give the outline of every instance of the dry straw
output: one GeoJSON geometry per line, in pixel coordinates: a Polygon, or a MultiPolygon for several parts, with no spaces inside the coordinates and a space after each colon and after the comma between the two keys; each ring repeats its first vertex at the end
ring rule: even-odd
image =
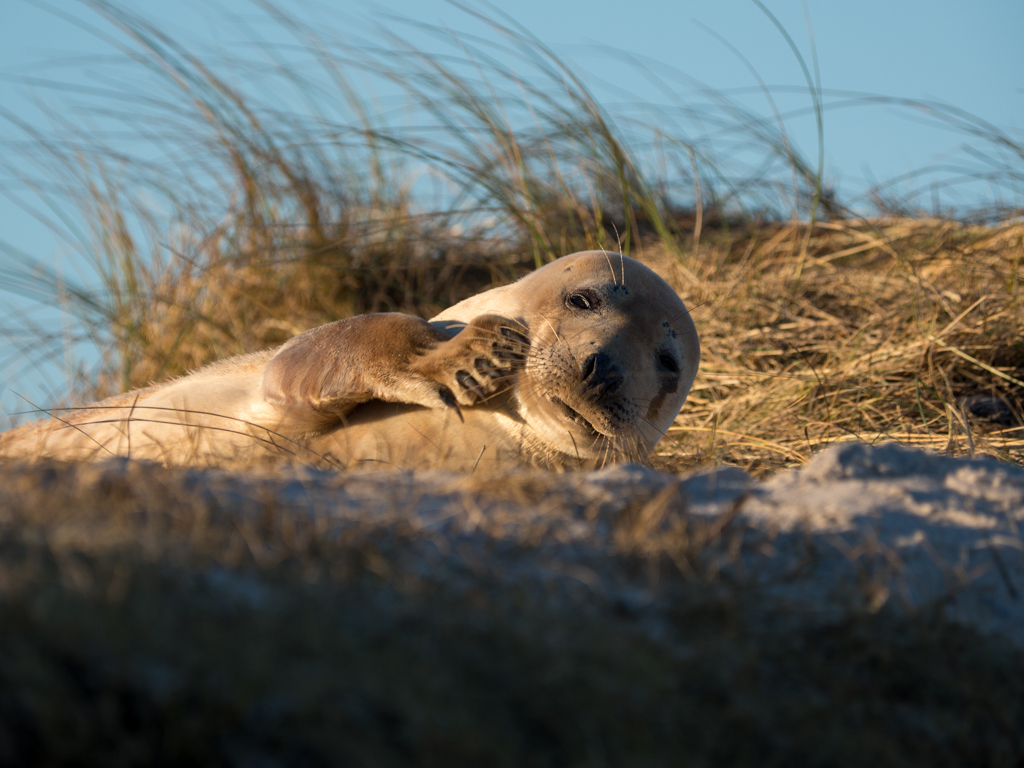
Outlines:
{"type": "MultiPolygon", "coordinates": [[[[199,54],[127,9],[96,1],[90,6],[113,27],[129,67],[104,80],[106,91],[87,113],[100,127],[83,137],[77,114],[54,109],[54,130],[41,130],[7,115],[25,137],[7,170],[42,190],[39,214],[98,279],[76,284],[41,260],[4,268],[4,282],[22,296],[62,307],[81,337],[102,350],[102,363],[74,383],[79,402],[146,385],[231,355],[272,346],[307,328],[359,312],[402,311],[424,316],[575,249],[620,249],[659,268],[691,306],[704,343],[702,375],[655,461],[673,471],[726,460],[760,473],[802,463],[815,451],[836,440],[897,440],[942,451],[987,452],[1013,461],[1019,448],[1021,227],[1014,219],[1024,148],[995,127],[947,106],[902,102],[969,136],[978,168],[955,168],[961,176],[983,180],[1003,196],[956,219],[914,217],[914,178],[871,191],[882,218],[855,217],[822,181],[824,91],[793,40],[783,33],[803,70],[819,130],[819,163],[808,162],[792,142],[781,111],[766,119],[722,94],[698,86],[699,102],[686,101],[651,69],[639,73],[658,82],[674,104],[617,110],[603,105],[571,67],[512,20],[465,11],[486,29],[486,38],[427,27],[446,53],[430,54],[388,29],[369,30],[370,43],[266,3],[263,11],[292,42],[271,44],[254,34],[242,53],[199,54]],[[404,107],[397,112],[375,87],[404,107]]],[[[49,334],[26,323],[14,340],[28,369],[49,353],[60,359],[70,332],[49,334]]],[[[935,186],[931,169],[922,169],[921,184],[935,186]]]]}
{"type": "MultiPolygon", "coordinates": [[[[39,129],[1,111],[23,134],[0,163],[41,193],[36,212],[93,272],[80,283],[23,254],[0,277],[20,297],[63,309],[76,323],[64,334],[18,317],[21,374],[56,354],[73,328],[104,355],[76,384],[81,401],[145,385],[224,357],[274,345],[306,328],[358,312],[397,310],[424,316],[574,249],[620,247],[659,270],[690,305],[703,341],[703,366],[689,400],[652,461],[671,472],[727,461],[760,474],[803,463],[822,446],[844,440],[893,440],[953,453],[987,453],[1018,462],[1023,455],[1021,270],[1024,247],[1018,192],[1024,148],[997,128],[943,105],[902,102],[969,136],[974,165],[953,169],[1006,194],[959,217],[922,218],[915,194],[932,189],[932,171],[873,191],[877,218],[858,218],[823,182],[821,158],[809,163],[790,139],[782,112],[767,118],[708,88],[688,103],[664,80],[669,106],[607,109],[563,61],[512,22],[485,18],[486,40],[432,28],[447,53],[430,55],[387,30],[371,30],[368,44],[260,1],[286,45],[253,35],[244,50],[200,55],[122,7],[86,2],[114,28],[128,67],[107,71],[85,135],[81,113],[55,106],[53,131],[39,129]],[[366,87],[368,72],[398,86],[404,113],[366,87]]],[[[474,476],[454,484],[467,492],[419,527],[406,501],[375,492],[380,514],[360,516],[344,504],[364,478],[332,473],[330,502],[312,515],[278,501],[257,476],[117,462],[93,465],[0,465],[0,762],[13,765],[172,762],[184,764],[595,765],[1020,764],[1023,731],[1020,649],[944,622],[941,605],[904,616],[869,607],[823,623],[708,565],[711,554],[734,555],[744,533],[736,509],[699,521],[674,491],[640,488],[609,516],[578,500],[581,475],[474,476]],[[622,595],[614,600],[592,588],[596,571],[622,595]],[[500,491],[509,509],[483,508],[480,497],[500,491]],[[584,547],[590,534],[610,542],[605,550],[584,547]]],[[[830,105],[873,100],[863,95],[831,101],[787,34],[803,68],[819,129],[830,105]]]]}
{"type": "Polygon", "coordinates": [[[728,461],[762,473],[781,467],[799,465],[827,444],[846,440],[894,441],[958,455],[978,452],[1020,462],[1024,436],[1021,430],[1022,370],[1020,270],[1024,252],[1024,226],[1014,222],[992,227],[968,226],[940,219],[873,219],[819,223],[809,238],[804,226],[778,225],[719,237],[690,268],[697,280],[683,289],[695,309],[704,349],[701,373],[683,412],[663,445],[659,462],[672,467],[695,455],[709,462],[728,461]],[[804,240],[808,250],[801,278],[794,278],[792,266],[801,260],[804,240]]]}

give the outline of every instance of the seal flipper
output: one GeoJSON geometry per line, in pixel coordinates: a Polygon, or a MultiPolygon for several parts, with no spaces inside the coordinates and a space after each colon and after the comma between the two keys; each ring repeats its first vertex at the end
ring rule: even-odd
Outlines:
{"type": "Polygon", "coordinates": [[[306,331],[284,344],[269,362],[261,379],[262,399],[285,413],[301,431],[315,431],[339,422],[358,405],[373,399],[442,408],[473,404],[507,386],[512,372],[522,364],[529,341],[514,321],[492,315],[476,318],[453,337],[417,317],[395,313],[356,316],[306,331]],[[467,370],[477,372],[477,378],[467,377],[467,370]]]}
{"type": "Polygon", "coordinates": [[[352,317],[308,330],[285,343],[266,366],[261,383],[261,393],[264,401],[281,409],[310,429],[321,428],[339,421],[359,404],[372,399],[420,404],[430,407],[446,407],[437,383],[410,371],[410,362],[449,339],[448,335],[416,317],[395,313],[384,313],[352,317]]]}
{"type": "Polygon", "coordinates": [[[447,342],[438,346],[413,362],[412,369],[441,384],[454,394],[458,403],[467,406],[475,405],[512,386],[514,373],[523,367],[529,350],[528,328],[521,322],[498,315],[488,314],[475,317],[447,342]]]}

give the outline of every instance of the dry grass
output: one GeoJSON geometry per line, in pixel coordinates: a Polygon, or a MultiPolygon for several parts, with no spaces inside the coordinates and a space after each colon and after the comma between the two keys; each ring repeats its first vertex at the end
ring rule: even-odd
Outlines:
{"type": "MultiPolygon", "coordinates": [[[[431,56],[392,35],[359,50],[325,28],[277,14],[307,59],[302,67],[282,51],[255,45],[263,59],[203,58],[134,15],[98,1],[90,4],[123,34],[123,51],[148,80],[105,79],[108,97],[91,115],[133,133],[147,145],[82,132],[69,111],[47,132],[27,126],[17,154],[38,164],[8,168],[46,191],[41,213],[96,279],[74,285],[41,259],[3,268],[5,286],[65,311],[103,357],[75,386],[80,401],[148,384],[224,357],[277,344],[302,329],[359,312],[395,309],[424,316],[574,249],[620,246],[663,273],[692,308],[705,351],[697,385],[652,463],[672,472],[728,461],[760,475],[802,463],[823,446],[840,440],[894,440],[957,454],[986,453],[1019,463],[1024,457],[1021,279],[1024,231],[1013,204],[945,219],[854,217],[776,123],[712,93],[702,109],[683,103],[667,126],[650,115],[616,115],[600,104],[571,69],[524,31],[494,23],[495,44],[435,31],[452,45],[448,57],[431,56]],[[415,120],[390,124],[355,83],[369,71],[401,86],[415,120]],[[687,140],[683,117],[730,138],[725,148],[687,140]],[[50,218],[58,196],[78,214],[50,218]],[[413,178],[444,188],[432,197],[413,178]],[[749,163],[725,163],[731,147],[749,163]],[[651,146],[672,174],[658,172],[651,146]]],[[[535,523],[489,518],[471,547],[407,527],[397,506],[387,519],[338,531],[271,505],[243,520],[244,497],[209,490],[226,478],[163,468],[129,464],[127,479],[82,481],[82,467],[0,468],[0,764],[202,764],[521,765],[1017,764],[1022,753],[1021,652],[925,614],[854,613],[824,625],[763,602],[746,584],[724,584],[700,565],[729,531],[696,524],[662,498],[635,498],[612,521],[573,516],[572,501],[551,493],[552,477],[525,479],[513,489],[535,523]],[[570,573],[510,590],[507,578],[542,574],[565,526],[605,526],[614,545],[587,564],[621,585],[653,590],[654,610],[603,599],[570,573]]],[[[975,154],[997,147],[984,178],[1015,191],[1024,149],[984,122],[951,110],[929,112],[970,135],[975,154]]],[[[64,337],[28,331],[21,346],[29,365],[60,349],[64,337]]],[[[914,202],[879,189],[879,214],[914,211],[914,202]]],[[[508,480],[477,478],[476,494],[508,480]]],[[[474,513],[470,493],[452,515],[474,513]]]]}
{"type": "MultiPolygon", "coordinates": [[[[686,104],[638,117],[605,108],[567,64],[513,23],[487,19],[496,48],[441,30],[431,31],[453,50],[433,56],[386,30],[382,46],[353,46],[344,35],[267,5],[268,13],[307,57],[301,66],[283,49],[253,44],[274,65],[254,89],[248,78],[266,63],[234,55],[209,61],[125,9],[97,1],[93,8],[117,29],[141,82],[118,76],[96,108],[108,125],[128,126],[144,145],[108,142],[100,130],[86,135],[66,116],[49,133],[26,125],[22,156],[34,158],[38,188],[62,192],[79,217],[45,218],[99,280],[75,285],[41,260],[4,268],[3,277],[22,296],[58,305],[78,323],[50,337],[28,331],[21,351],[30,365],[47,354],[48,339],[58,360],[72,328],[98,347],[103,359],[72,387],[79,402],[143,386],[231,355],[276,345],[305,328],[361,312],[397,310],[424,316],[565,253],[592,247],[621,248],[660,269],[692,307],[705,348],[701,375],[679,421],[661,446],[656,464],[672,471],[725,460],[760,474],[803,463],[816,449],[840,439],[897,440],[948,452],[987,452],[1012,461],[1019,455],[1021,230],[1011,206],[963,212],[990,222],[971,226],[946,219],[858,219],[822,185],[821,172],[791,144],[783,121],[766,120],[711,92],[701,112],[686,104]],[[722,148],[686,139],[686,116],[735,139],[738,153],[761,158],[747,169],[723,162],[722,148]],[[402,89],[411,120],[388,119],[361,85],[369,73],[402,89]],[[1000,427],[979,420],[961,406],[970,395],[1001,399],[1000,427]],[[779,221],[800,214],[813,225],[779,221]],[[425,181],[448,191],[426,195],[425,181]]],[[[995,189],[1016,190],[1024,147],[985,122],[948,108],[929,113],[971,137],[975,154],[992,150],[985,178],[995,189]]],[[[881,209],[905,210],[913,201],[874,189],[881,209]]],[[[808,84],[820,118],[822,92],[808,84]]]]}
{"type": "Polygon", "coordinates": [[[271,488],[297,488],[282,480],[240,482],[231,474],[115,462],[108,465],[0,466],[0,761],[5,765],[281,764],[330,765],[739,765],[1014,765],[1024,748],[1020,649],[942,621],[941,609],[913,614],[854,610],[832,617],[795,609],[751,584],[715,576],[712,553],[730,549],[737,527],[729,513],[717,520],[690,519],[678,495],[638,488],[636,497],[593,505],[567,477],[559,484],[542,475],[473,482],[427,501],[412,483],[394,490],[408,507],[386,505],[382,515],[358,514],[359,479],[325,474],[311,506],[282,504],[271,488]]]}
{"type": "Polygon", "coordinates": [[[704,347],[701,373],[679,420],[659,450],[657,465],[676,469],[690,462],[733,463],[760,474],[805,463],[813,453],[838,440],[895,441],[955,455],[982,453],[1020,463],[1024,446],[1021,415],[1024,357],[1020,336],[1024,323],[1020,287],[1024,257],[1024,227],[1015,221],[989,228],[923,218],[821,222],[810,238],[803,273],[796,278],[806,226],[776,225],[704,238],[700,253],[687,259],[675,278],[696,316],[704,347]],[[985,419],[983,405],[1003,403],[1001,412],[985,419]]]}
{"type": "MultiPolygon", "coordinates": [[[[813,454],[837,440],[895,441],[953,455],[985,454],[1020,464],[1024,445],[1024,350],[1021,346],[1024,227],[1015,221],[989,226],[925,219],[824,221],[808,239],[805,224],[774,224],[705,230],[697,254],[683,236],[672,251],[655,239],[635,252],[677,287],[695,316],[703,347],[701,371],[684,409],[652,459],[656,467],[677,473],[720,462],[738,465],[759,476],[806,463],[813,454]]],[[[491,247],[437,239],[433,252],[424,255],[422,239],[393,244],[372,264],[373,252],[343,252],[344,240],[312,257],[255,263],[239,258],[192,262],[154,273],[143,291],[131,347],[82,397],[92,400],[114,388],[116,371],[128,372],[128,386],[143,386],[234,354],[270,347],[305,329],[360,311],[404,311],[429,317],[451,302],[522,275],[531,265],[529,253],[491,254],[491,247]]]]}

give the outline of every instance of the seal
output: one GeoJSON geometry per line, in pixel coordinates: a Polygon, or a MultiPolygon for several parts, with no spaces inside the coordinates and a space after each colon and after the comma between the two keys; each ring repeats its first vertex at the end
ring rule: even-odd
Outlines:
{"type": "Polygon", "coordinates": [[[184,465],[250,465],[266,459],[316,461],[347,467],[469,470],[529,465],[553,468],[591,468],[611,462],[644,460],[674,421],[694,382],[700,355],[698,334],[683,300],[661,277],[640,262],[613,252],[586,251],[562,257],[511,284],[486,291],[449,308],[430,321],[395,313],[356,316],[308,330],[277,348],[220,361],[178,379],[122,395],[0,434],[0,456],[92,460],[116,455],[184,465]]]}

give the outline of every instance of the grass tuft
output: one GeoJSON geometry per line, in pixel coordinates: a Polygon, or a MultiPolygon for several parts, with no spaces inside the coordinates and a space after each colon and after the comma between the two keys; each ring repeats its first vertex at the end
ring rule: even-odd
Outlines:
{"type": "Polygon", "coordinates": [[[1024,226],[1013,220],[997,226],[966,225],[945,219],[879,219],[819,222],[810,235],[806,225],[779,224],[703,237],[701,261],[688,264],[693,277],[684,283],[702,338],[703,358],[699,376],[682,414],[660,448],[657,465],[674,470],[689,460],[736,464],[761,475],[781,468],[800,466],[826,445],[847,440],[895,441],[953,455],[985,454],[1020,464],[1023,454],[1024,355],[1019,332],[1024,323],[1019,285],[1024,254],[1024,226]],[[803,263],[802,275],[794,277],[793,265],[803,263]]]}
{"type": "MultiPolygon", "coordinates": [[[[506,16],[459,6],[487,30],[480,36],[421,26],[441,51],[414,46],[397,20],[363,39],[268,1],[257,4],[272,35],[239,26],[245,47],[199,53],[123,6],[89,0],[121,62],[101,71],[88,109],[52,108],[50,130],[0,111],[21,137],[0,164],[38,195],[30,209],[84,268],[78,281],[44,260],[17,253],[0,275],[18,299],[62,311],[70,319],[58,333],[28,315],[13,316],[6,372],[39,371],[75,340],[94,345],[99,362],[68,381],[73,400],[86,401],[167,379],[228,356],[273,346],[310,327],[362,312],[403,311],[424,317],[573,250],[620,247],[661,273],[691,307],[703,343],[702,367],[690,398],[651,462],[670,473],[728,462],[760,476],[802,463],[831,442],[893,440],[956,455],[986,454],[1024,464],[1022,145],[1003,130],[946,105],[827,91],[786,30],[778,28],[804,73],[818,130],[817,163],[804,157],[766,85],[770,117],[703,86],[687,101],[669,74],[636,66],[666,94],[667,105],[607,106],[569,64],[506,16]],[[824,123],[830,109],[879,104],[918,111],[971,141],[961,160],[866,190],[874,208],[841,199],[824,176],[824,123]],[[936,194],[966,180],[992,184],[993,201],[947,212],[936,194]]],[[[359,478],[333,475],[332,507],[303,514],[301,478],[287,486],[300,510],[279,502],[259,478],[121,462],[108,465],[0,464],[0,764],[605,765],[909,765],[1020,764],[1024,718],[1020,647],[946,622],[941,609],[901,612],[874,600],[885,585],[862,584],[865,609],[807,616],[725,569],[744,542],[738,507],[715,520],[689,515],[671,482],[660,494],[641,487],[607,514],[548,474],[454,480],[451,498],[425,500],[429,526],[396,500],[360,517],[336,499],[359,499],[359,478]]]]}
{"type": "MultiPolygon", "coordinates": [[[[418,25],[417,33],[437,39],[443,53],[427,52],[400,35],[401,23],[373,31],[368,42],[270,3],[260,6],[277,42],[239,25],[245,48],[202,55],[123,6],[98,0],[87,4],[105,21],[127,67],[102,69],[93,106],[72,112],[53,106],[48,132],[4,114],[23,137],[7,172],[39,193],[33,209],[85,267],[86,279],[78,282],[30,256],[3,273],[13,291],[60,307],[75,321],[42,348],[56,356],[76,334],[102,352],[102,362],[77,387],[78,398],[95,397],[149,384],[233,354],[274,345],[308,327],[356,313],[393,310],[428,316],[454,302],[575,249],[612,248],[644,258],[648,250],[669,253],[691,283],[721,257],[700,252],[701,237],[740,228],[754,242],[774,238],[773,220],[810,218],[796,263],[784,266],[800,278],[820,216],[842,223],[850,214],[823,180],[825,94],[786,30],[780,30],[807,77],[818,127],[818,163],[808,162],[794,144],[766,86],[774,117],[765,119],[724,95],[699,87],[702,103],[683,102],[670,80],[633,62],[638,75],[659,83],[673,103],[613,109],[602,104],[572,67],[510,18],[462,9],[488,30],[486,38],[418,25]]],[[[927,104],[931,117],[970,136],[995,188],[1015,183],[1021,146],[993,126],[951,109],[927,104]]],[[[28,365],[43,355],[36,334],[14,336],[28,365]]],[[[735,294],[714,296],[714,312],[730,314],[735,294]]],[[[872,193],[890,209],[899,207],[892,188],[872,193]]],[[[686,299],[704,300],[708,292],[688,284],[686,299]]]]}

